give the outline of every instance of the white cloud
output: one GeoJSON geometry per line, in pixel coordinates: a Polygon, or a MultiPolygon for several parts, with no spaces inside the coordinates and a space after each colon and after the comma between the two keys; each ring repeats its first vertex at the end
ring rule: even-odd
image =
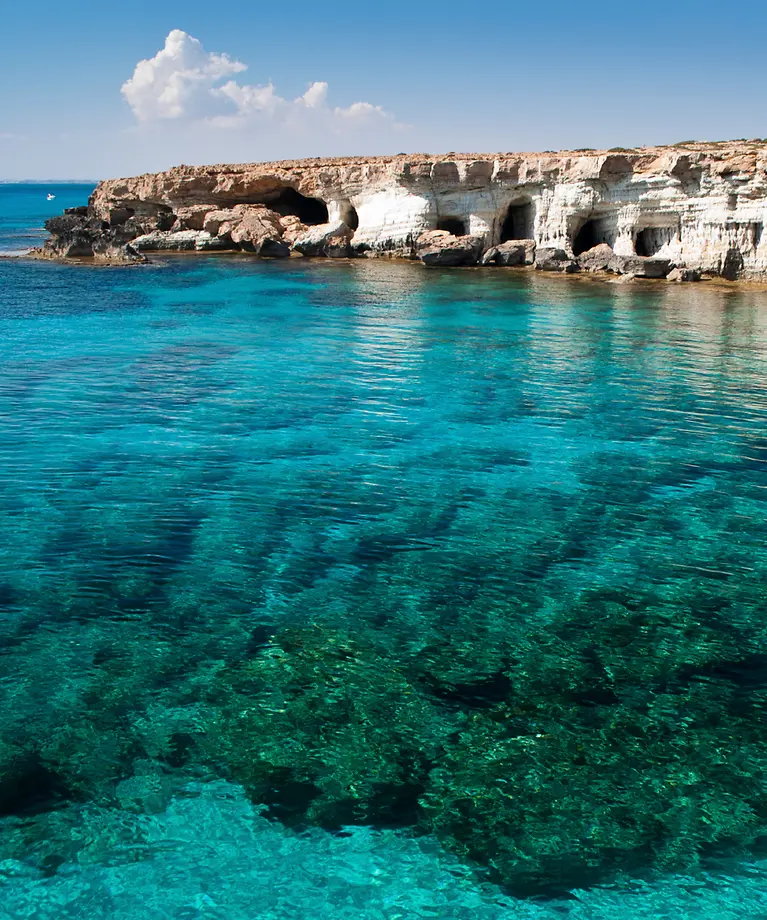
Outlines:
{"type": "Polygon", "coordinates": [[[141,61],[136,65],[133,76],[122,87],[122,92],[139,121],[202,117],[214,114],[221,108],[221,97],[215,89],[222,79],[245,70],[247,66],[231,59],[226,55],[206,52],[199,41],[180,30],[172,30],[167,37],[163,49],[150,59],[141,61]]]}
{"type": "Polygon", "coordinates": [[[387,113],[379,106],[376,106],[366,102],[357,102],[346,108],[335,108],[333,113],[342,118],[350,120],[363,120],[373,118],[387,117],[387,113]]]}
{"type": "Polygon", "coordinates": [[[247,85],[228,78],[247,69],[246,65],[223,54],[207,52],[199,41],[181,30],[172,30],[167,37],[163,48],[153,58],[138,62],[131,78],[122,87],[121,91],[138,121],[145,123],[170,120],[205,121],[221,127],[240,127],[263,121],[293,126],[321,124],[335,131],[341,131],[348,127],[373,121],[395,123],[383,108],[367,102],[356,102],[345,108],[328,106],[328,83],[313,82],[303,95],[291,101],[278,95],[273,84],[247,85]]]}
{"type": "Polygon", "coordinates": [[[314,82],[297,102],[301,102],[309,108],[316,108],[323,107],[326,103],[328,92],[328,84],[325,82],[314,82]]]}

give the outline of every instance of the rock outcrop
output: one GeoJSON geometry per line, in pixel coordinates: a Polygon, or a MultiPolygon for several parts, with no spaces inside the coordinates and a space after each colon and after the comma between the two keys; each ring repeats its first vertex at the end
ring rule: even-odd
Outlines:
{"type": "Polygon", "coordinates": [[[614,250],[607,243],[601,243],[596,246],[580,254],[576,260],[581,270],[589,272],[593,272],[608,271],[615,256],[614,250]]]}
{"type": "Polygon", "coordinates": [[[486,250],[482,257],[482,264],[492,264],[509,266],[528,265],[534,264],[535,259],[536,245],[534,240],[512,240],[501,243],[486,250]]]}
{"type": "Polygon", "coordinates": [[[579,266],[576,261],[568,257],[567,252],[563,249],[552,247],[546,247],[536,249],[535,269],[540,271],[574,273],[579,270],[579,266]]]}
{"type": "Polygon", "coordinates": [[[295,237],[292,246],[293,250],[306,256],[344,257],[349,255],[353,231],[341,220],[335,222],[307,228],[295,237]]]}
{"type": "Polygon", "coordinates": [[[424,264],[432,266],[458,266],[476,264],[482,251],[483,245],[483,239],[477,236],[465,235],[457,236],[445,230],[434,230],[423,233],[416,242],[416,252],[418,257],[424,264]]]}
{"type": "Polygon", "coordinates": [[[51,256],[117,260],[141,258],[140,251],[156,246],[181,247],[179,233],[208,233],[217,243],[198,236],[188,248],[240,250],[263,256],[402,256],[434,265],[474,264],[511,265],[532,264],[551,271],[604,271],[642,277],[663,277],[676,270],[732,278],[767,279],[767,142],[756,140],[620,150],[549,153],[316,159],[259,164],[176,168],[160,173],[101,182],[85,210],[48,221],[51,237],[44,249],[51,256]]]}

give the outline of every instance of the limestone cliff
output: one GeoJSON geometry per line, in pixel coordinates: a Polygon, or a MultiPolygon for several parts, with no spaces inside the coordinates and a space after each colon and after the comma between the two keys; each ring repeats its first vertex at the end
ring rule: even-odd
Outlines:
{"type": "Polygon", "coordinates": [[[675,277],[694,278],[699,272],[733,278],[767,279],[767,142],[755,140],[619,150],[524,154],[358,157],[199,167],[179,166],[164,172],[102,182],[93,194],[87,210],[48,222],[52,237],[45,249],[55,255],[138,258],[146,251],[182,249],[242,249],[266,256],[307,255],[391,255],[421,259],[428,264],[530,263],[553,270],[605,270],[657,277],[676,269],[675,277]],[[502,246],[513,241],[531,241],[522,246],[502,246]]]}

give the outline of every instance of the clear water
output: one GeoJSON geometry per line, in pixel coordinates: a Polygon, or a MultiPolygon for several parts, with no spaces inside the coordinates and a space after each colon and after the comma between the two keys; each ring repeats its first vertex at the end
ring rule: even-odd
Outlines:
{"type": "Polygon", "coordinates": [[[26,184],[0,183],[0,256],[16,255],[21,254],[41,245],[46,236],[43,226],[45,220],[62,213],[63,209],[85,204],[95,185],[89,184],[51,182],[26,184]],[[55,196],[52,200],[48,200],[48,194],[55,196]]]}
{"type": "MultiPolygon", "coordinates": [[[[0,260],[0,516],[0,917],[346,918],[621,918],[767,916],[767,879],[758,846],[728,848],[676,865],[668,853],[690,841],[695,817],[738,757],[745,763],[722,799],[732,815],[760,798],[753,772],[767,746],[747,715],[762,705],[767,444],[767,291],[710,287],[610,285],[485,270],[436,273],[399,263],[258,262],[238,257],[195,257],[122,270],[0,260]],[[578,850],[591,846],[564,780],[545,825],[574,822],[563,882],[542,862],[546,886],[533,897],[494,883],[450,841],[487,814],[464,811],[466,829],[435,820],[436,835],[377,819],[361,788],[370,774],[393,783],[389,723],[413,718],[413,746],[446,724],[434,770],[470,771],[509,741],[491,734],[504,712],[499,673],[529,702],[539,656],[544,677],[535,704],[540,731],[518,736],[547,790],[558,719],[598,747],[591,733],[641,710],[649,727],[635,749],[622,740],[603,769],[586,775],[607,812],[626,795],[637,812],[669,809],[667,785],[686,786],[654,855],[610,874],[578,874],[578,850]],[[300,782],[258,792],[251,767],[272,744],[316,778],[326,821],[302,810],[300,782]],[[592,694],[546,713],[547,694],[597,656],[602,668],[592,694]],[[627,769],[655,743],[661,760],[707,730],[712,742],[673,760],[675,774],[654,775],[652,756],[633,779],[627,769]],[[257,688],[260,667],[277,681],[305,653],[318,676],[257,688]],[[625,614],[613,659],[597,641],[616,604],[625,614]],[[244,765],[229,750],[257,713],[244,765]],[[660,689],[656,671],[663,666],[694,689],[660,689]],[[621,673],[646,673],[649,703],[621,673]],[[672,730],[654,736],[673,697],[672,730]],[[410,701],[421,693],[427,727],[410,701]],[[335,721],[339,693],[350,714],[335,721]],[[491,726],[472,747],[474,726],[491,726]]],[[[534,788],[525,785],[519,821],[537,808],[534,788]]],[[[712,810],[704,825],[718,827],[730,819],[712,810]]],[[[746,818],[729,832],[742,843],[746,818]]]]}

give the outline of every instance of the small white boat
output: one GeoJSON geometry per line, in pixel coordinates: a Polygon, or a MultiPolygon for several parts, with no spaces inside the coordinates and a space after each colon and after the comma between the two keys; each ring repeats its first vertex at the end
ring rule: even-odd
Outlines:
{"type": "Polygon", "coordinates": [[[48,193],[47,198],[48,201],[51,201],[55,199],[55,195],[48,193]]]}

